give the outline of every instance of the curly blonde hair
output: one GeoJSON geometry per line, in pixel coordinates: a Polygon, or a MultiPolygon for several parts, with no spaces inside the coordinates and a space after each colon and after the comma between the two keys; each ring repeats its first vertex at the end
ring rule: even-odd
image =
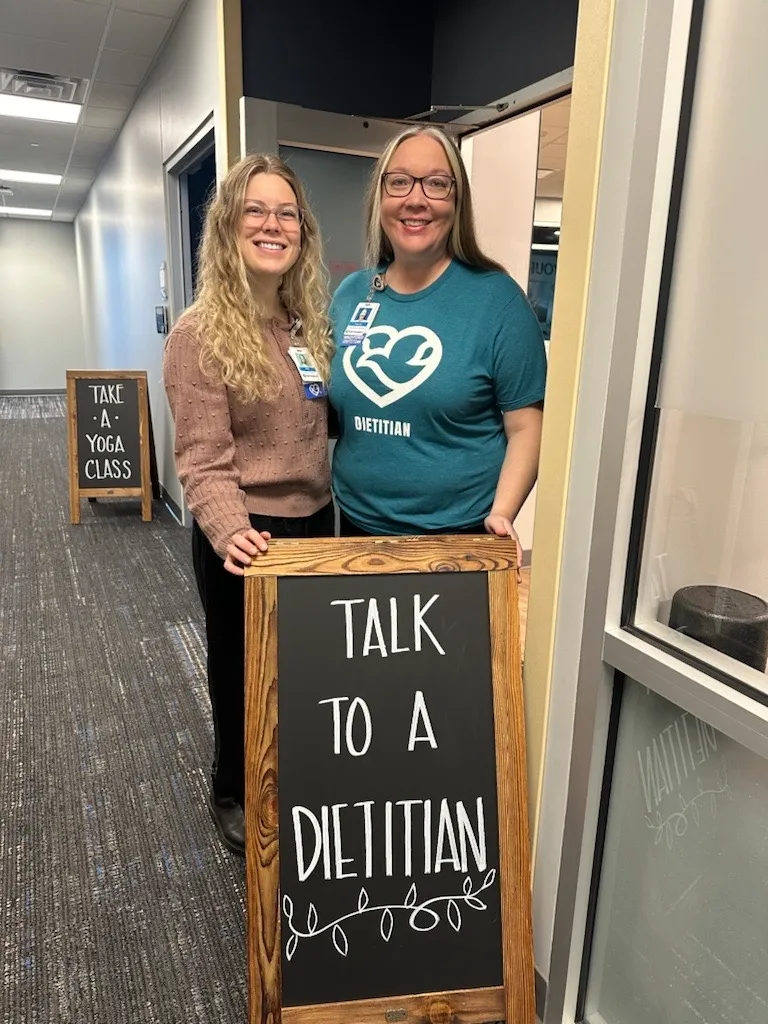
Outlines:
{"type": "Polygon", "coordinates": [[[390,140],[377,162],[370,179],[365,205],[367,229],[365,264],[372,269],[393,261],[394,255],[392,246],[381,225],[382,176],[386,171],[397,149],[402,143],[411,138],[424,136],[435,140],[442,146],[455,179],[456,207],[452,228],[447,240],[447,254],[472,267],[509,273],[502,265],[483,252],[477,240],[475,228],[469,180],[460,151],[454,141],[441,129],[433,125],[420,124],[407,127],[390,140]]]}
{"type": "Polygon", "coordinates": [[[231,168],[208,205],[202,239],[198,254],[198,282],[196,298],[189,310],[195,317],[201,342],[200,363],[202,370],[234,390],[242,401],[275,400],[280,393],[280,383],[265,346],[264,325],[266,313],[255,297],[239,242],[247,186],[253,176],[260,173],[280,175],[292,189],[303,215],[300,255],[280,284],[280,298],[287,310],[301,319],[303,344],[307,347],[323,380],[327,380],[333,348],[328,310],[328,280],[322,257],[322,244],[318,223],[310,208],[305,188],[292,169],[278,157],[270,154],[257,154],[242,159],[231,168]]]}

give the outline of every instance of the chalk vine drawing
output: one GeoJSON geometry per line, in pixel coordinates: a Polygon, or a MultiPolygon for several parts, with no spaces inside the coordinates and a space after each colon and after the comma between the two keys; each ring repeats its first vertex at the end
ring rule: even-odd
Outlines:
{"type": "Polygon", "coordinates": [[[311,901],[308,908],[306,928],[297,927],[295,923],[295,907],[289,894],[283,895],[283,909],[291,934],[286,944],[286,956],[289,961],[295,954],[299,941],[317,937],[329,931],[336,951],[343,956],[348,955],[348,938],[342,926],[346,921],[368,914],[380,914],[379,929],[384,941],[389,942],[393,931],[395,913],[402,911],[408,914],[407,924],[416,932],[430,932],[440,923],[441,917],[435,907],[445,904],[446,918],[452,928],[457,932],[462,928],[462,917],[460,904],[477,911],[486,911],[487,905],[479,895],[492,886],[496,878],[496,869],[490,869],[479,886],[475,888],[470,875],[463,880],[462,893],[435,897],[419,903],[416,885],[412,884],[402,904],[372,905],[367,890],[363,886],[359,892],[357,909],[321,927],[315,905],[311,901]]]}
{"type": "Polygon", "coordinates": [[[732,791],[727,779],[727,766],[724,758],[721,763],[721,769],[716,772],[715,787],[708,789],[704,788],[700,778],[697,779],[697,793],[688,801],[679,793],[680,810],[672,812],[664,820],[657,809],[655,816],[646,815],[645,819],[648,827],[655,831],[654,845],[658,845],[664,837],[669,849],[673,847],[675,839],[684,836],[688,830],[691,819],[699,827],[701,820],[701,807],[709,806],[710,813],[713,819],[717,812],[717,798],[722,795],[732,800],[732,791]]]}

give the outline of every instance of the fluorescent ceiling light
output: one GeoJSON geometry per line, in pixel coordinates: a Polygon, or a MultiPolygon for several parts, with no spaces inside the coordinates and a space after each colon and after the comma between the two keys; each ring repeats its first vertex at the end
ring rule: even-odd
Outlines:
{"type": "Polygon", "coordinates": [[[5,169],[0,168],[0,181],[26,183],[57,185],[61,183],[63,175],[22,171],[5,169]]]}
{"type": "Polygon", "coordinates": [[[71,123],[77,123],[83,105],[71,103],[0,93],[0,115],[26,118],[38,120],[71,123]]]}
{"type": "Polygon", "coordinates": [[[52,210],[8,206],[0,205],[0,213],[15,216],[23,216],[48,217],[52,215],[52,210]]]}

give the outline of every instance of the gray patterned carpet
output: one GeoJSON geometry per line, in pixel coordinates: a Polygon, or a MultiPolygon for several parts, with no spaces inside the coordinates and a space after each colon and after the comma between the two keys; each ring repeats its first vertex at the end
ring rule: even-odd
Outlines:
{"type": "Polygon", "coordinates": [[[69,526],[64,399],[58,397],[0,398],[0,659],[0,1019],[7,1024],[215,1024],[242,1024],[246,1018],[244,901],[244,865],[218,844],[206,808],[207,777],[212,745],[199,606],[191,569],[188,535],[157,502],[152,524],[142,524],[138,502],[82,502],[83,524],[69,526]]]}

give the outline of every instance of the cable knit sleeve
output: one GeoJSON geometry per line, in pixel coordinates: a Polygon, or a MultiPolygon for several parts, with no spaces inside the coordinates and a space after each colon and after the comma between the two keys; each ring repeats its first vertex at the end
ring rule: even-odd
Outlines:
{"type": "Polygon", "coordinates": [[[182,323],[172,329],[166,343],[163,370],[164,383],[175,426],[175,444],[174,449],[177,471],[183,487],[187,505],[214,548],[222,558],[226,558],[226,549],[232,535],[250,528],[250,521],[235,462],[235,451],[226,386],[203,373],[199,362],[200,344],[195,331],[182,323]]]}

